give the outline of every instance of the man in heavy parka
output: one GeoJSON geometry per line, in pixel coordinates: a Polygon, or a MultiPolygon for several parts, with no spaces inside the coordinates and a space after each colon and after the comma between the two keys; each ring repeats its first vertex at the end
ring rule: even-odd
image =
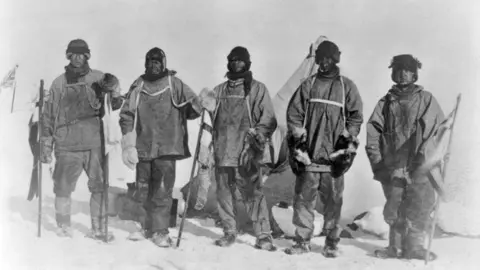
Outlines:
{"type": "MultiPolygon", "coordinates": [[[[111,93],[112,110],[119,109],[122,103],[118,81],[113,75],[89,68],[88,61],[90,57],[90,50],[86,42],[81,39],[75,39],[69,43],[65,54],[70,63],[65,68],[65,72],[54,80],[46,97],[43,112],[43,119],[40,140],[42,147],[42,152],[40,156],[41,163],[52,163],[52,152],[54,152],[56,160],[53,176],[54,185],[56,221],[58,226],[57,235],[64,237],[71,237],[73,232],[71,228],[71,194],[75,189],[76,183],[81,173],[85,171],[88,177],[88,187],[91,193],[90,204],[91,225],[92,229],[87,236],[103,240],[105,236],[104,225],[106,211],[101,209],[101,199],[104,186],[103,180],[104,143],[101,118],[104,112],[104,99],[106,93],[111,93]]],[[[109,240],[113,240],[113,235],[108,235],[109,240]]]]}
{"type": "Polygon", "coordinates": [[[291,98],[287,110],[287,126],[291,144],[296,145],[303,145],[303,149],[292,149],[291,154],[301,150],[308,157],[300,159],[299,156],[292,156],[293,164],[292,168],[296,175],[293,224],[296,228],[295,244],[284,251],[288,254],[300,254],[311,251],[310,241],[313,235],[314,209],[318,195],[324,205],[324,220],[323,233],[326,237],[324,251],[326,257],[338,257],[338,245],[341,228],[338,227],[343,201],[344,180],[343,175],[337,178],[332,176],[332,161],[329,156],[333,153],[336,144],[341,136],[350,136],[357,137],[363,120],[362,110],[363,104],[356,86],[351,80],[341,74],[337,65],[340,60],[340,52],[338,46],[330,41],[323,41],[316,50],[316,62],[319,66],[318,72],[303,82],[291,98]]]}
{"type": "Polygon", "coordinates": [[[141,229],[129,235],[128,240],[142,240],[150,237],[152,242],[160,247],[169,247],[173,244],[169,234],[170,210],[172,203],[172,194],[176,176],[176,161],[185,159],[191,156],[188,145],[187,120],[192,120],[199,117],[202,109],[198,98],[191,88],[176,76],[176,71],[167,69],[166,54],[159,48],[155,47],[148,51],[145,57],[145,73],[135,80],[130,88],[120,113],[120,125],[122,132],[122,157],[125,164],[132,169],[136,169],[136,178],[134,199],[143,206],[140,220],[141,229]],[[132,140],[131,134],[135,134],[132,140]]]}
{"type": "MultiPolygon", "coordinates": [[[[378,250],[374,253],[379,257],[418,259],[424,259],[426,251],[424,247],[425,233],[429,230],[430,218],[435,202],[435,191],[429,179],[434,174],[424,175],[414,174],[415,170],[425,161],[425,153],[428,143],[432,138],[439,125],[444,120],[444,115],[438,103],[433,95],[415,83],[418,79],[418,70],[422,64],[410,54],[394,56],[389,67],[392,68],[391,78],[395,83],[385,96],[379,100],[367,124],[367,138],[366,151],[376,180],[380,181],[387,201],[383,212],[386,223],[390,225],[389,238],[389,246],[383,250],[378,250]]],[[[431,252],[428,260],[434,260],[437,256],[431,252]]]]}
{"type": "MultiPolygon", "coordinates": [[[[276,128],[277,124],[269,92],[264,84],[254,79],[250,70],[251,62],[248,50],[240,46],[233,48],[227,58],[228,62],[227,66],[228,70],[226,76],[228,80],[215,87],[212,93],[216,100],[212,109],[214,155],[215,163],[215,173],[217,184],[218,213],[224,227],[224,236],[214,242],[219,246],[230,246],[235,242],[237,234],[235,203],[235,190],[239,190],[253,224],[254,233],[257,238],[255,246],[257,248],[271,251],[275,250],[271,233],[268,210],[265,197],[262,190],[262,178],[258,170],[261,162],[255,157],[262,156],[268,140],[276,128]]],[[[208,99],[202,99],[203,103],[208,99]]]]}

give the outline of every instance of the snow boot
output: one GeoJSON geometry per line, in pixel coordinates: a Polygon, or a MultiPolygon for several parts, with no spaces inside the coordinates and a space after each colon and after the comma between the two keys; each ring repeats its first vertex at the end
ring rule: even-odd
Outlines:
{"type": "Polygon", "coordinates": [[[86,235],[87,238],[95,239],[96,240],[100,240],[104,241],[106,238],[108,243],[114,240],[114,235],[110,232],[108,232],[108,236],[106,235],[104,223],[105,222],[105,218],[101,217],[97,217],[91,219],[92,228],[91,229],[86,235]]]}
{"type": "Polygon", "coordinates": [[[375,257],[382,258],[382,259],[393,258],[401,258],[402,256],[402,251],[392,246],[388,246],[388,247],[384,249],[376,250],[374,252],[375,257]]]}
{"type": "MultiPolygon", "coordinates": [[[[425,233],[421,231],[412,231],[415,230],[411,228],[406,238],[406,243],[405,247],[403,251],[403,258],[408,259],[413,259],[424,260],[426,255],[427,251],[424,247],[425,233]]],[[[428,261],[432,261],[437,259],[437,255],[430,251],[428,261]]]]}
{"type": "Polygon", "coordinates": [[[154,233],[151,239],[152,242],[156,245],[160,247],[166,248],[171,247],[173,246],[173,242],[171,238],[169,237],[168,233],[166,234],[158,232],[157,232],[155,233],[154,233]]]}
{"type": "Polygon", "coordinates": [[[55,216],[58,227],[56,231],[57,236],[62,237],[73,237],[73,231],[71,227],[71,197],[58,197],[58,195],[55,199],[55,216]]]}
{"type": "Polygon", "coordinates": [[[389,246],[386,248],[374,251],[374,255],[379,258],[385,259],[388,258],[402,258],[403,252],[402,254],[404,238],[404,232],[403,234],[404,229],[400,226],[396,226],[392,225],[390,226],[389,235],[389,246]]]}
{"type": "MultiPolygon", "coordinates": [[[[427,251],[424,247],[415,250],[403,252],[405,253],[404,258],[409,260],[414,259],[421,260],[425,260],[425,258],[427,251]]],[[[429,253],[428,261],[432,261],[436,260],[438,256],[434,253],[431,250],[429,253]]]]}
{"type": "Polygon", "coordinates": [[[276,251],[277,249],[275,245],[273,243],[273,239],[271,235],[262,235],[258,237],[257,238],[255,245],[255,248],[263,250],[272,251],[276,251]]]}
{"type": "Polygon", "coordinates": [[[327,236],[325,240],[325,245],[323,251],[325,257],[330,258],[335,258],[339,256],[338,243],[340,240],[340,238],[332,238],[328,236],[327,236]]]}
{"type": "Polygon", "coordinates": [[[130,233],[127,237],[128,240],[135,241],[140,241],[148,239],[152,237],[152,232],[148,229],[144,229],[141,224],[137,223],[136,222],[137,230],[135,231],[130,233]]]}
{"type": "Polygon", "coordinates": [[[284,252],[289,255],[297,255],[307,253],[311,251],[311,248],[310,241],[299,241],[297,240],[295,244],[292,247],[288,248],[285,249],[284,252]]]}
{"type": "Polygon", "coordinates": [[[285,237],[285,235],[283,231],[279,230],[274,230],[272,233],[272,238],[274,239],[278,239],[284,237],[285,237]]]}
{"type": "Polygon", "coordinates": [[[73,238],[73,230],[70,225],[62,224],[57,228],[56,233],[56,234],[58,237],[62,237],[73,238]]]}
{"type": "Polygon", "coordinates": [[[234,242],[235,244],[236,236],[237,235],[230,233],[226,233],[224,236],[219,239],[218,238],[215,242],[214,241],[215,245],[222,247],[226,247],[231,246],[234,242]]]}

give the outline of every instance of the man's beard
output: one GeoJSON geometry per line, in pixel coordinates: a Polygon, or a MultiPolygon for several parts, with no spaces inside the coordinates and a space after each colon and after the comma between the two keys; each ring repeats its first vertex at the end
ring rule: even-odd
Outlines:
{"type": "Polygon", "coordinates": [[[152,68],[148,68],[146,71],[146,73],[153,75],[158,75],[162,73],[162,67],[150,67],[152,68]]]}
{"type": "Polygon", "coordinates": [[[322,73],[330,73],[328,72],[332,71],[334,65],[332,64],[319,64],[319,68],[318,70],[322,73]]]}

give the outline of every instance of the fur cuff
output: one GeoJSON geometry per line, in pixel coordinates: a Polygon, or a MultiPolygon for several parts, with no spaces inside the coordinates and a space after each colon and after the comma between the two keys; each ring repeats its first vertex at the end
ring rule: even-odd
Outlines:
{"type": "Polygon", "coordinates": [[[302,128],[294,127],[290,130],[291,135],[296,139],[300,139],[302,136],[306,136],[307,134],[307,132],[305,128],[301,127],[302,128]]]}
{"type": "Polygon", "coordinates": [[[295,149],[294,152],[294,156],[297,161],[301,163],[302,163],[307,166],[312,164],[311,160],[307,152],[302,151],[298,149],[295,149]]]}

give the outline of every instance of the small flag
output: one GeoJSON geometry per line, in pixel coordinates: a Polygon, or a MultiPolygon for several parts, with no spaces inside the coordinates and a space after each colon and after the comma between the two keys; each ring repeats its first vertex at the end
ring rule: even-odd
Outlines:
{"type": "Polygon", "coordinates": [[[13,87],[15,83],[16,69],[17,71],[18,65],[15,66],[15,67],[11,69],[7,75],[5,76],[0,85],[0,92],[1,90],[1,89],[6,88],[13,87]]]}
{"type": "Polygon", "coordinates": [[[13,88],[11,108],[11,113],[13,113],[13,108],[15,99],[16,81],[16,71],[18,67],[18,65],[15,65],[3,79],[0,84],[0,92],[1,94],[4,89],[13,88]]]}

